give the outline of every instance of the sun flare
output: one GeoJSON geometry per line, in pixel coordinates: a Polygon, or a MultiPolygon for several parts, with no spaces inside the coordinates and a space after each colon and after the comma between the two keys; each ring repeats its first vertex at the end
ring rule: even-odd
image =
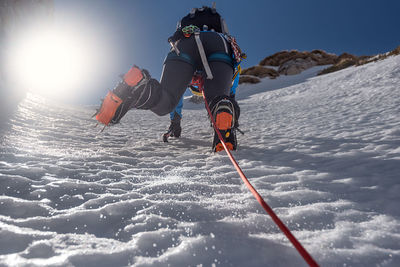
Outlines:
{"type": "Polygon", "coordinates": [[[33,92],[48,96],[59,96],[70,94],[77,91],[87,75],[93,61],[90,51],[88,41],[76,31],[64,29],[47,27],[49,28],[39,28],[25,33],[14,42],[9,62],[13,79],[19,85],[33,92]]]}

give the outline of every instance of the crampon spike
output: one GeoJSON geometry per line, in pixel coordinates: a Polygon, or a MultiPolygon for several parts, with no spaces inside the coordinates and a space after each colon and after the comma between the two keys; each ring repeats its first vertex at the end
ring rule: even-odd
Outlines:
{"type": "Polygon", "coordinates": [[[104,131],[107,126],[108,125],[104,125],[104,126],[100,132],[101,133],[104,131]]]}

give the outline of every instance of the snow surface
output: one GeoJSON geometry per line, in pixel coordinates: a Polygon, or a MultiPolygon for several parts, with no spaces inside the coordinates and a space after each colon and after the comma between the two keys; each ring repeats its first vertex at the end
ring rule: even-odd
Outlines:
{"type": "MultiPolygon", "coordinates": [[[[224,153],[211,153],[212,132],[204,108],[184,109],[183,138],[163,143],[160,136],[170,123],[167,117],[158,117],[148,111],[130,111],[120,125],[109,128],[99,135],[99,128],[93,128],[92,109],[61,106],[30,95],[0,128],[0,266],[304,266],[305,262],[248,191],[224,153]]],[[[318,69],[314,68],[296,76],[279,77],[275,80],[264,79],[261,84],[240,86],[238,95],[242,111],[240,123],[245,135],[239,137],[239,150],[233,153],[254,186],[321,266],[400,266],[400,56],[312,78],[318,69]]]]}

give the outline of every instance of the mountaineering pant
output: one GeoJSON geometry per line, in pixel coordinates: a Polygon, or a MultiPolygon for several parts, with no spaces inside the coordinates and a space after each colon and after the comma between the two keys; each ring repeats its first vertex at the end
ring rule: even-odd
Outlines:
{"type": "Polygon", "coordinates": [[[178,116],[179,115],[180,118],[182,118],[182,114],[183,102],[183,96],[182,96],[179,101],[177,105],[174,110],[170,112],[170,119],[173,120],[177,113],[178,116]]]}
{"type": "MultiPolygon", "coordinates": [[[[175,109],[191,80],[195,71],[204,71],[203,65],[194,35],[192,35],[188,38],[182,38],[176,45],[180,53],[178,55],[175,51],[171,51],[167,56],[164,62],[162,75],[159,83],[154,79],[150,79],[143,90],[140,94],[143,98],[140,105],[131,106],[131,108],[148,109],[161,116],[169,113],[175,109]]],[[[232,56],[232,50],[230,45],[223,36],[215,32],[201,32],[200,36],[208,62],[211,71],[214,78],[210,80],[205,78],[204,85],[204,91],[206,98],[209,103],[216,97],[229,96],[232,79],[234,72],[234,66],[232,56]]]]}
{"type": "MultiPolygon", "coordinates": [[[[183,105],[183,96],[182,96],[174,110],[170,112],[170,118],[172,121],[177,113],[181,119],[183,117],[182,113],[183,105]]],[[[230,88],[230,94],[229,92],[230,97],[235,98],[236,92],[236,88],[238,87],[239,83],[239,74],[237,74],[234,79],[230,88]]],[[[238,71],[236,68],[235,71],[238,71]]]]}

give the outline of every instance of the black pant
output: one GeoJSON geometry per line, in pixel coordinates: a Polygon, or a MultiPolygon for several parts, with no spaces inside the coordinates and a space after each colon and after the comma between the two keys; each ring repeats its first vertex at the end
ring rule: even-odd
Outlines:
{"type": "MultiPolygon", "coordinates": [[[[152,79],[152,82],[148,89],[155,92],[149,97],[153,98],[148,101],[149,105],[144,105],[139,108],[149,109],[159,115],[164,115],[170,113],[176,106],[191,81],[195,71],[204,71],[204,69],[194,35],[190,37],[181,39],[176,46],[180,52],[180,57],[174,53],[169,54],[164,63],[162,75],[160,83],[152,79]]],[[[205,79],[204,86],[204,92],[208,102],[211,102],[215,97],[224,96],[229,96],[232,79],[234,71],[233,65],[223,60],[214,59],[214,60],[209,59],[209,65],[214,78],[210,80],[205,79]]],[[[201,32],[200,37],[207,57],[215,53],[226,54],[229,58],[232,53],[230,45],[221,35],[215,32],[201,32]]]]}

